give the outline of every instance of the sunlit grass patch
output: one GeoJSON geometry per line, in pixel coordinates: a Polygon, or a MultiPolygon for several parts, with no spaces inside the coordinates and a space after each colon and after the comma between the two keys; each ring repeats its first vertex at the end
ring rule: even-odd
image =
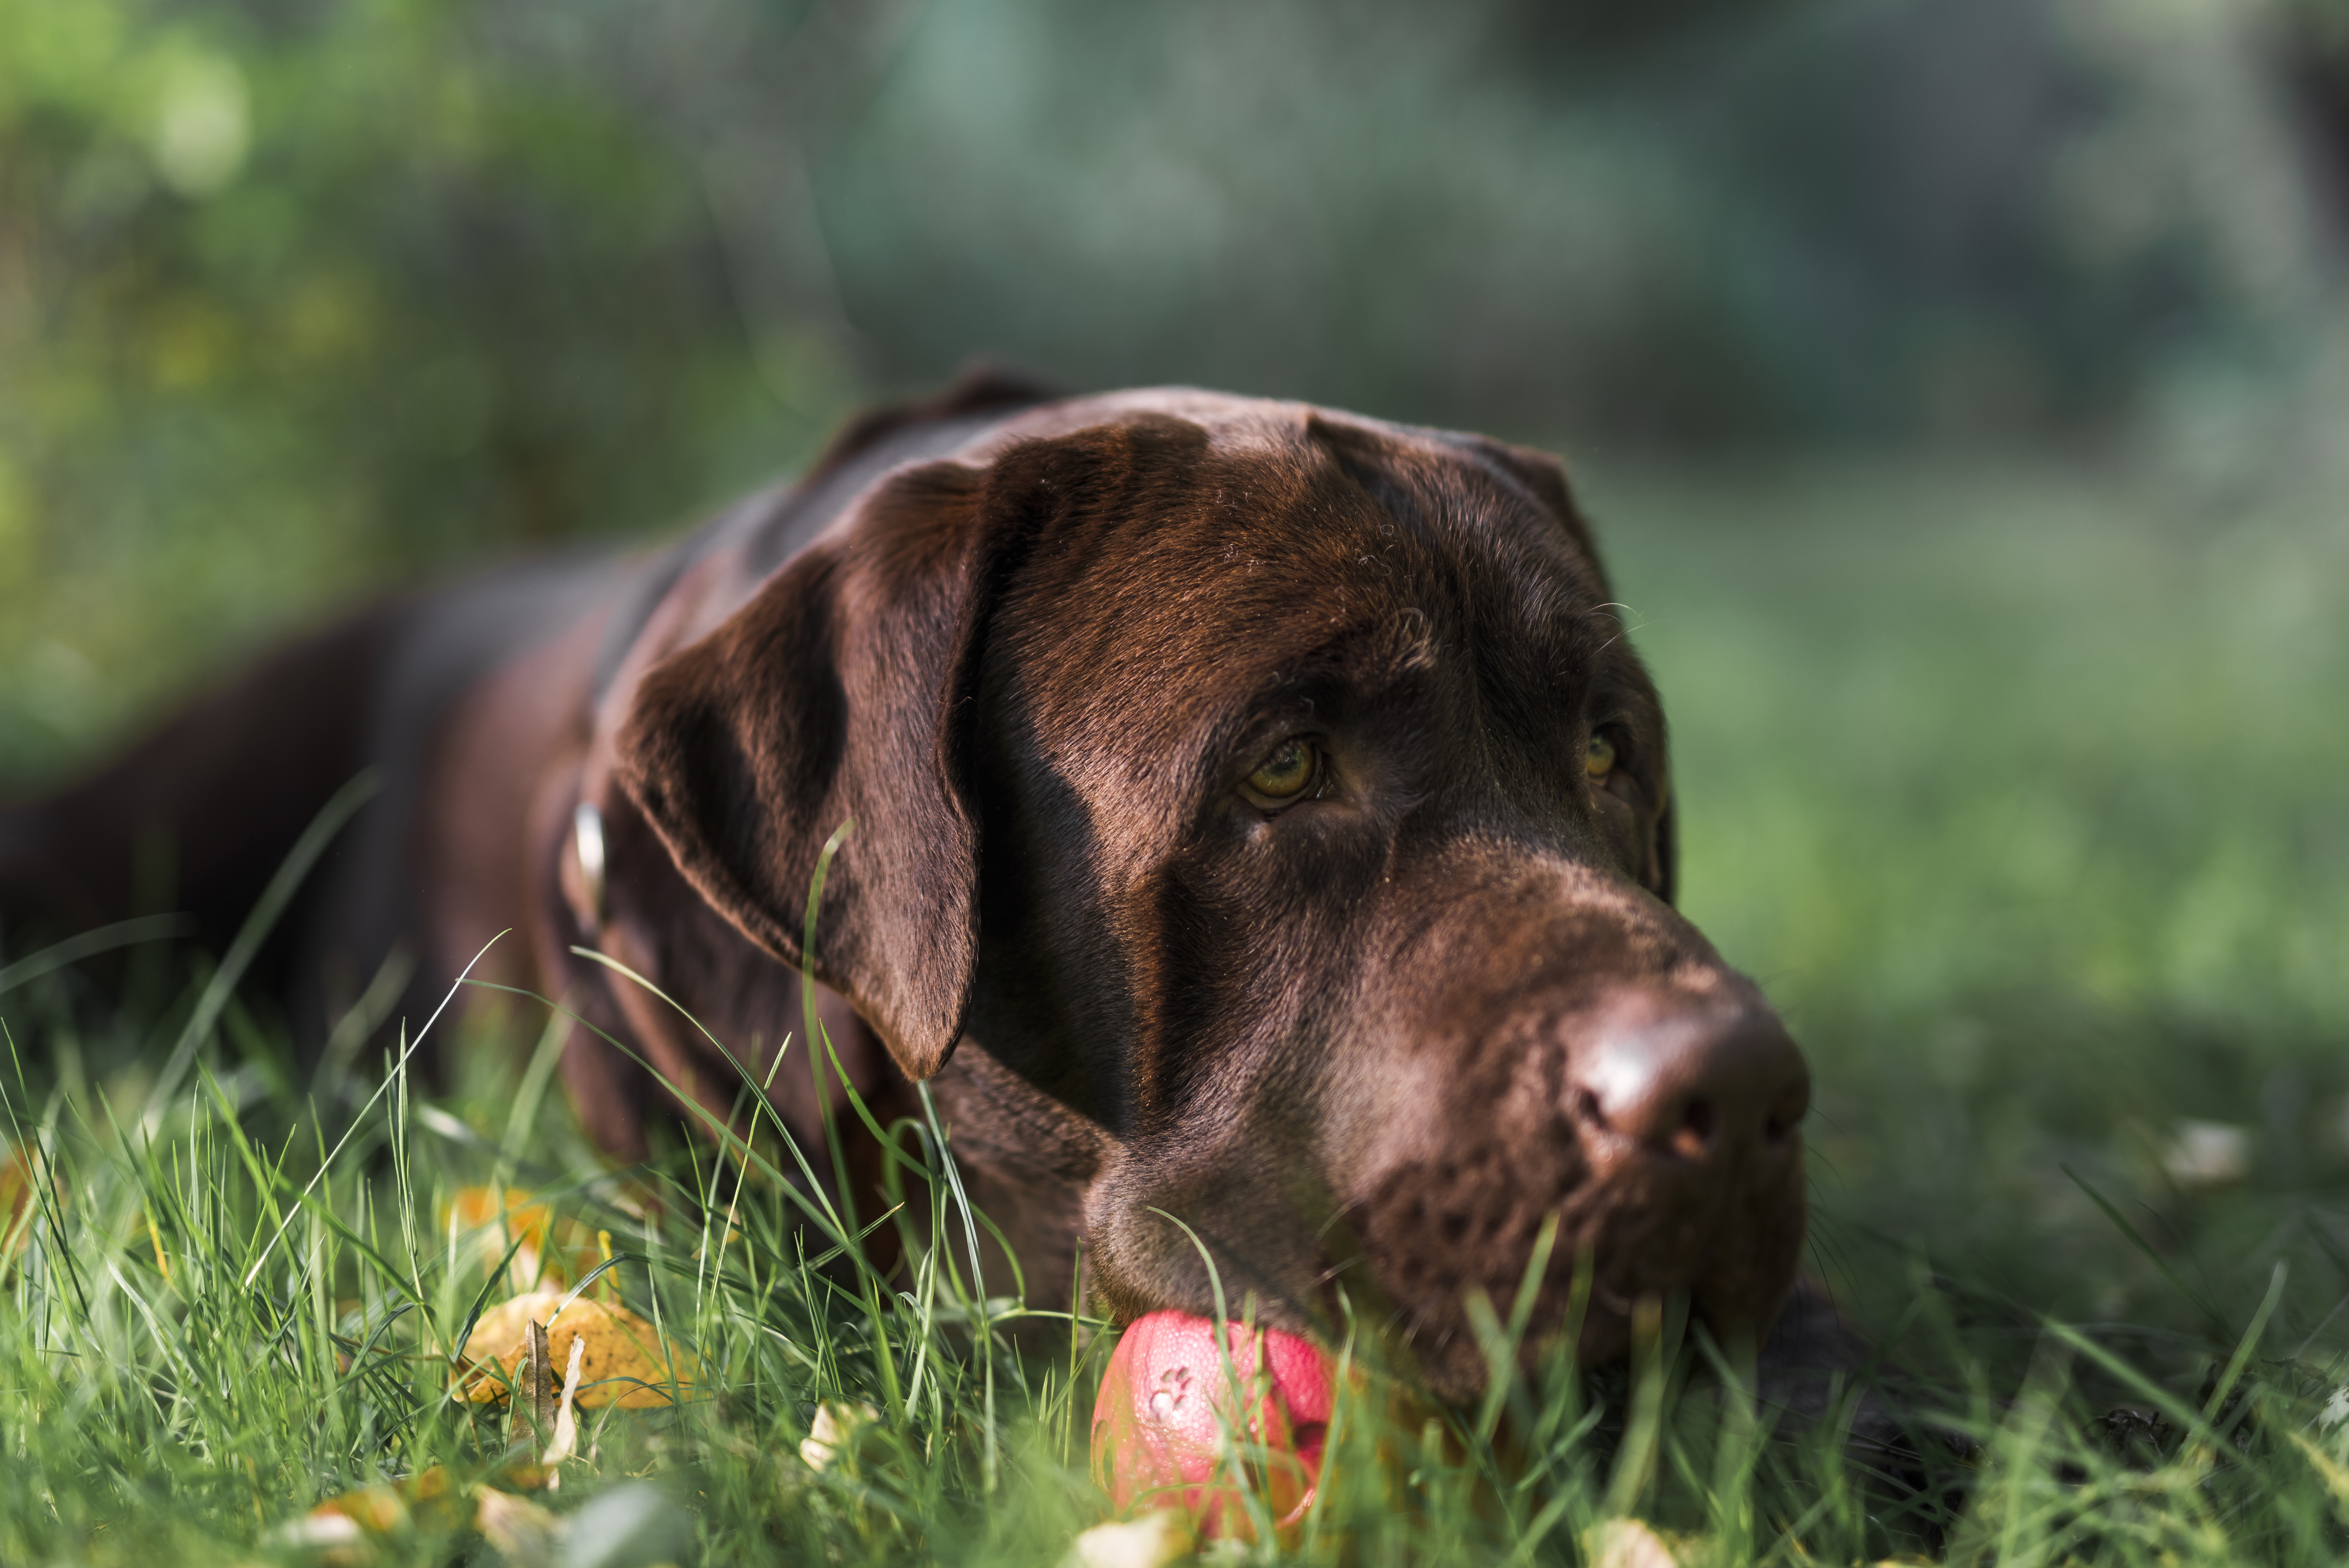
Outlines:
{"type": "MultiPolygon", "coordinates": [[[[472,1099],[427,1099],[396,1059],[340,1123],[270,1086],[266,1074],[205,1064],[150,1123],[123,1110],[144,1095],[39,1088],[20,1068],[6,1094],[15,1208],[0,1316],[0,1556],[9,1561],[308,1561],[359,1548],[300,1528],[319,1503],[382,1514],[358,1539],[367,1562],[596,1561],[574,1519],[616,1496],[652,1542],[692,1540],[695,1561],[1058,1562],[1108,1511],[1087,1455],[1105,1326],[1060,1318],[1051,1348],[1005,1332],[1026,1314],[1016,1295],[974,1295],[954,1206],[949,1146],[925,1119],[899,1124],[907,1256],[884,1275],[853,1234],[826,1235],[821,1199],[797,1202],[760,1150],[682,1142],[646,1167],[615,1172],[562,1137],[559,1104],[524,1106],[481,1068],[472,1099]],[[459,1348],[488,1311],[556,1271],[650,1326],[657,1398],[584,1408],[555,1491],[530,1470],[548,1439],[516,1405],[470,1398],[459,1348]],[[514,1259],[533,1240],[543,1249],[533,1280],[515,1278],[514,1259]],[[529,1192],[519,1209],[481,1195],[485,1181],[529,1192]]],[[[1946,1551],[1953,1561],[2310,1562],[2345,1544],[2349,1438],[2337,1367],[2282,1360],[2269,1330],[2285,1276],[2280,1270],[2252,1323],[2211,1322],[2199,1394],[2139,1372],[2126,1339],[2045,1322],[2027,1326],[2026,1377],[2007,1378],[2013,1346],[1982,1343],[1958,1295],[1925,1280],[1891,1331],[1910,1447],[1846,1453],[1849,1424],[1887,1430],[1856,1379],[1810,1419],[1755,1401],[1739,1368],[1666,1303],[1649,1319],[1632,1367],[1585,1377],[1553,1355],[1515,1373],[1521,1314],[1481,1313],[1494,1365],[1509,1372],[1477,1409],[1439,1408],[1382,1374],[1386,1350],[1366,1332],[1340,1347],[1370,1377],[1341,1377],[1320,1492],[1296,1525],[1205,1550],[1316,1562],[1872,1562],[1889,1553],[1946,1551]]],[[[1272,1457],[1235,1435],[1238,1484],[1261,1485],[1272,1457]]]]}

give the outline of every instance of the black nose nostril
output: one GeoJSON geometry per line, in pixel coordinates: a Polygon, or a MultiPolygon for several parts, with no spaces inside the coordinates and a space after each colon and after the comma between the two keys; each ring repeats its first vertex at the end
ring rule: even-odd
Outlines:
{"type": "Polygon", "coordinates": [[[1785,1145],[1796,1132],[1808,1109],[1807,1085],[1786,1092],[1771,1108],[1764,1124],[1764,1137],[1766,1143],[1775,1149],[1785,1145]]]}
{"type": "Polygon", "coordinates": [[[1585,1125],[1676,1159],[1706,1164],[1766,1152],[1775,1158],[1792,1148],[1809,1099],[1808,1074],[1796,1047],[1767,1010],[1724,1013],[1658,1007],[1653,998],[1640,997],[1609,1019],[1579,1056],[1569,1101],[1573,1114],[1585,1125]]]}
{"type": "Polygon", "coordinates": [[[1676,1152],[1692,1159],[1699,1158],[1708,1152],[1713,1145],[1717,1125],[1717,1113],[1713,1101],[1702,1095],[1690,1098],[1683,1109],[1678,1129],[1672,1133],[1670,1142],[1676,1152]]]}

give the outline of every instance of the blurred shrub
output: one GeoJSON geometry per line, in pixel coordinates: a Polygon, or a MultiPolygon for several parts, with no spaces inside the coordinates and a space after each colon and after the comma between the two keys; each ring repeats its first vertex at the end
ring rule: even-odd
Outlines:
{"type": "Polygon", "coordinates": [[[2280,97],[2278,59],[2298,58],[2259,3],[2179,6],[2134,0],[1795,0],[1740,6],[1485,0],[1104,7],[1081,0],[936,0],[912,30],[874,101],[811,157],[825,232],[851,317],[893,369],[929,365],[978,335],[1092,382],[1191,378],[1553,440],[1563,435],[1651,445],[2064,437],[2108,429],[2167,397],[2173,384],[2288,374],[2323,290],[2331,219],[2313,203],[2307,139],[2280,97]]]}
{"type": "Polygon", "coordinates": [[[714,247],[698,177],[657,124],[600,85],[493,43],[477,7],[420,0],[271,6],[208,0],[0,0],[0,669],[16,701],[0,713],[0,765],[38,761],[50,731],[86,732],[93,714],[174,673],[161,655],[259,634],[323,594],[351,594],[448,557],[654,522],[734,479],[792,458],[841,396],[820,362],[788,387],[763,381],[714,247]]]}
{"type": "Polygon", "coordinates": [[[2285,81],[2330,82],[2329,0],[2180,7],[2141,0],[1485,0],[1111,5],[1069,0],[0,0],[0,778],[39,768],[171,680],[191,650],[261,637],[305,607],[464,556],[657,524],[792,462],[864,390],[932,382],[971,354],[996,353],[1083,386],[1189,379],[1581,446],[2070,438],[2148,418],[2172,445],[2240,454],[2243,410],[2324,342],[2337,227],[2285,81]]]}

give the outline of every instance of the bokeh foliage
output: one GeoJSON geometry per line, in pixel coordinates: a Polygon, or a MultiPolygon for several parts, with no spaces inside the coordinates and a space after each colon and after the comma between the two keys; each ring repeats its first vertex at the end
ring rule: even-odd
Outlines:
{"type": "Polygon", "coordinates": [[[18,772],[57,735],[90,731],[89,704],[132,705],[202,650],[207,662],[327,602],[377,589],[425,565],[654,524],[708,495],[714,474],[751,472],[797,455],[835,410],[840,390],[820,371],[805,377],[803,413],[786,406],[762,384],[713,249],[698,177],[645,119],[596,87],[489,46],[490,19],[475,8],[429,0],[285,7],[15,0],[0,9],[0,668],[12,692],[0,754],[18,772]]]}
{"type": "Polygon", "coordinates": [[[2344,77],[2330,0],[2178,8],[2129,0],[1825,0],[1412,4],[1098,5],[1088,0],[0,0],[0,778],[39,773],[205,665],[328,603],[485,553],[657,527],[794,461],[858,398],[932,384],[973,354],[1006,356],[1080,387],[1184,379],[1492,430],[1574,449],[1937,439],[2078,440],[2139,427],[2231,453],[2250,389],[2299,377],[2326,335],[2339,149],[2300,108],[2344,77]]]}

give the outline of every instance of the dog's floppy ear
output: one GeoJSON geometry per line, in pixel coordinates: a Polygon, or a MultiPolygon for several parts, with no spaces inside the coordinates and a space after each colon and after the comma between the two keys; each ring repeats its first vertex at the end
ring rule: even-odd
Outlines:
{"type": "Polygon", "coordinates": [[[990,571],[985,470],[942,460],[885,480],[846,527],[793,556],[720,626],[647,671],[617,738],[616,776],[698,892],[752,940],[851,999],[911,1078],[926,1078],[945,1063],[963,1028],[976,951],[978,847],[957,714],[974,678],[990,571]],[[848,820],[854,824],[826,876],[812,954],[801,952],[810,890],[825,841],[848,820]]]}

